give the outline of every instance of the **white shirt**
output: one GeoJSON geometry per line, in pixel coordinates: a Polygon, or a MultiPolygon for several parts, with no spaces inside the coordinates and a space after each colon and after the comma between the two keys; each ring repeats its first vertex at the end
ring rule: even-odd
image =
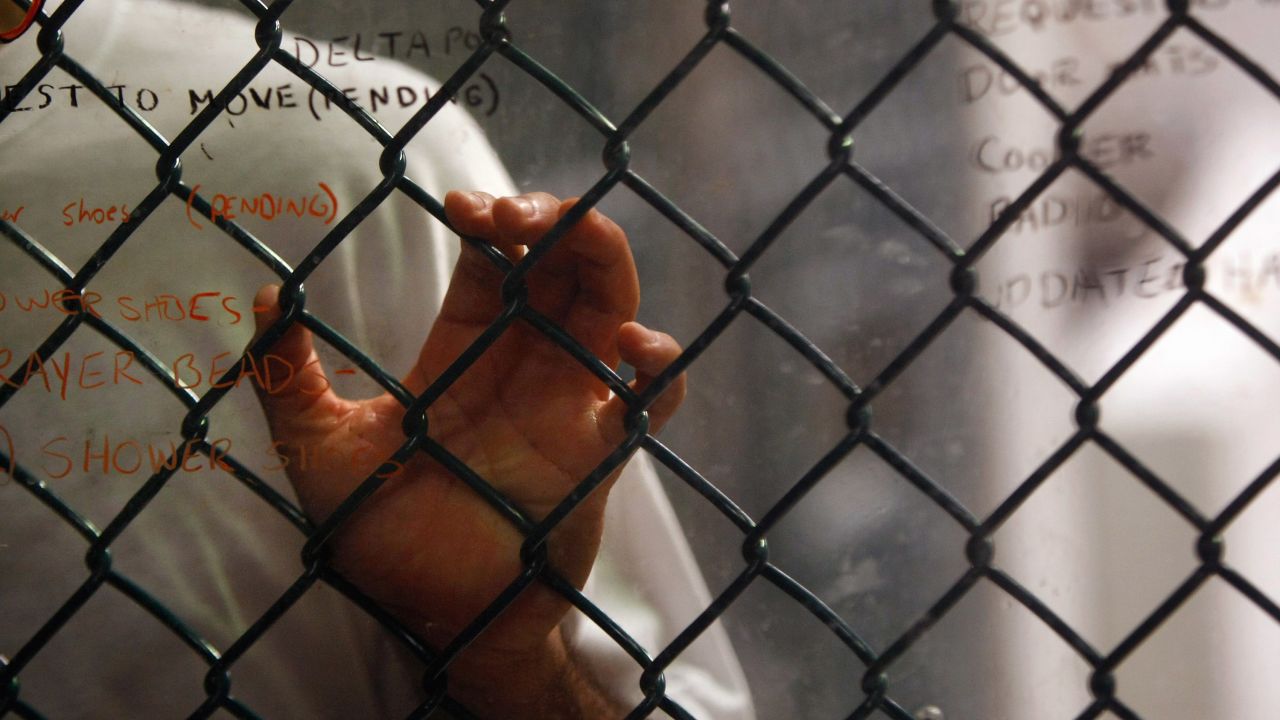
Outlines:
{"type": "MultiPolygon", "coordinates": [[[[251,83],[240,114],[219,116],[183,157],[181,178],[294,265],[381,180],[378,143],[287,70],[272,64],[251,83]]],[[[0,445],[101,530],[149,477],[151,459],[178,442],[183,408],[159,382],[89,328],[83,326],[0,411],[0,445]]],[[[301,575],[302,534],[230,475],[193,461],[191,472],[178,472],[111,547],[113,569],[137,583],[223,651],[301,575]]],[[[75,272],[156,185],[156,152],[75,80],[55,69],[0,127],[0,210],[75,272]]],[[[251,299],[258,286],[279,279],[198,212],[169,196],[90,283],[100,315],[152,352],[198,394],[238,356],[252,333],[251,299]]],[[[327,586],[316,585],[231,668],[231,694],[265,717],[397,717],[416,706],[421,667],[367,616],[327,586]]],[[[87,1],[65,28],[67,53],[108,85],[169,141],[256,52],[252,25],[241,16],[154,0],[87,1]]],[[[202,703],[205,663],[168,630],[113,588],[104,585],[21,673],[21,699],[51,717],[183,717],[202,703]]],[[[396,376],[410,366],[440,304],[457,251],[457,239],[421,208],[396,192],[356,229],[307,282],[307,306],[396,376]]],[[[586,591],[655,657],[711,600],[648,458],[636,458],[612,492],[602,555],[586,591]]],[[[86,578],[86,541],[17,483],[5,481],[0,491],[0,653],[11,658],[86,578]]],[[[479,129],[461,109],[449,105],[409,144],[407,174],[438,199],[449,189],[481,189],[500,196],[516,190],[479,129]]],[[[11,377],[65,316],[54,307],[31,307],[63,285],[7,242],[0,247],[0,374],[11,377]]],[[[752,719],[746,683],[721,626],[713,625],[666,673],[668,694],[697,718],[752,719]]],[[[209,438],[229,441],[231,453],[291,499],[250,387],[234,389],[212,412],[209,438]]],[[[394,134],[439,83],[389,59],[325,70],[337,87],[420,89],[415,103],[382,106],[374,117],[394,134]]],[[[640,669],[596,628],[573,613],[566,622],[570,638],[608,687],[638,703],[640,669]]],[[[36,58],[34,32],[0,51],[0,83],[13,86],[36,58]]],[[[349,360],[320,348],[339,391],[350,396],[379,392],[349,360]]]]}

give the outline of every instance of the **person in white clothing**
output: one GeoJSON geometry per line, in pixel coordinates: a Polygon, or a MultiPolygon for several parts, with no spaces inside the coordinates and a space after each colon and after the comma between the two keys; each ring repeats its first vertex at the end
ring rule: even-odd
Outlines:
{"type": "MultiPolygon", "coordinates": [[[[217,119],[182,158],[182,180],[214,203],[209,213],[169,196],[117,249],[87,287],[83,301],[172,370],[178,389],[206,394],[247,345],[279,319],[278,273],[213,226],[220,217],[237,222],[294,266],[380,181],[380,144],[284,69],[272,63],[252,81],[243,110],[217,119]]],[[[500,315],[502,273],[409,199],[393,193],[307,278],[305,306],[420,394],[500,315]]],[[[543,517],[625,439],[625,403],[538,332],[517,322],[428,409],[429,434],[536,520],[543,517]]],[[[137,358],[83,325],[0,408],[0,448],[100,530],[130,501],[174,442],[186,410],[137,358]]],[[[445,646],[520,573],[521,533],[449,472],[419,452],[340,529],[330,545],[334,567],[436,649],[445,646]]],[[[312,522],[318,523],[404,442],[402,404],[347,367],[352,363],[296,325],[263,352],[263,370],[232,390],[210,415],[208,438],[287,495],[293,491],[312,522]],[[282,384],[265,379],[271,362],[290,371],[282,384]]],[[[111,546],[113,568],[159,600],[209,642],[224,650],[298,579],[303,535],[235,481],[215,455],[183,466],[111,546]]],[[[74,274],[155,188],[156,151],[78,82],[56,69],[0,121],[0,209],[9,227],[42,244],[74,274]]],[[[636,457],[565,519],[549,540],[550,563],[655,655],[711,601],[647,458],[636,457]]],[[[623,717],[640,699],[640,667],[560,597],[536,582],[460,655],[449,671],[449,692],[480,717],[623,717]]],[[[364,613],[338,594],[317,585],[230,668],[232,695],[266,717],[401,717],[421,701],[421,672],[364,613]]],[[[79,7],[64,30],[67,51],[169,141],[256,51],[252,24],[240,16],[178,3],[117,0],[79,7]]],[[[189,713],[202,703],[204,662],[111,586],[103,586],[18,672],[21,701],[50,716],[166,717],[189,713]]],[[[611,366],[627,362],[640,389],[680,354],[674,339],[634,323],[640,288],[624,231],[594,209],[586,214],[528,276],[530,303],[611,366]]],[[[409,145],[407,175],[444,203],[451,225],[517,259],[574,205],[541,192],[519,195],[477,127],[459,108],[447,105],[409,145]]],[[[84,581],[84,541],[19,483],[5,482],[0,493],[0,653],[13,660],[84,581]]],[[[66,314],[40,292],[65,286],[11,242],[0,248],[0,374],[12,379],[66,314]]],[[[744,679],[721,627],[714,625],[666,670],[666,693],[696,718],[738,720],[754,717],[744,679]]],[[[437,86],[434,81],[388,59],[325,72],[336,86],[437,86]]],[[[38,56],[33,32],[0,50],[0,81],[15,86],[38,56]]],[[[675,411],[684,392],[681,378],[649,408],[652,433],[675,411]]],[[[383,106],[373,117],[394,133],[420,106],[383,106]]]]}

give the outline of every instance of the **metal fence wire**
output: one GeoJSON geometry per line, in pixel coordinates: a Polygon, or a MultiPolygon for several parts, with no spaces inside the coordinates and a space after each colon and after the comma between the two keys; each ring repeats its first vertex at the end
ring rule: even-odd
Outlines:
{"type": "MultiPolygon", "coordinates": [[[[15,222],[0,221],[4,237],[77,298],[163,202],[189,204],[210,217],[211,203],[182,180],[178,160],[264,68],[277,63],[328,98],[385,148],[379,165],[386,181],[336,223],[299,266],[267,265],[283,282],[281,319],[250,351],[263,353],[295,322],[311,329],[403,401],[407,439],[391,461],[421,453],[447,458],[445,449],[421,431],[429,406],[495,338],[519,322],[534,328],[574,357],[630,404],[629,437],[542,522],[532,523],[468,468],[453,467],[459,478],[501,511],[526,537],[521,556],[525,571],[446,648],[431,650],[326,565],[324,549],[336,530],[378,489],[384,478],[371,475],[323,525],[313,527],[295,506],[230,456],[237,478],[307,535],[302,568],[294,584],[229,647],[217,649],[146,590],[112,566],[112,545],[165,488],[176,467],[154,473],[104,529],[98,530],[32,470],[0,454],[4,467],[36,503],[68,522],[85,539],[88,574],[79,587],[0,668],[0,716],[43,717],[22,692],[22,672],[96,592],[119,591],[170,631],[207,665],[204,698],[193,698],[193,717],[208,717],[220,709],[245,719],[256,712],[229,692],[237,661],[318,582],[328,583],[391,630],[424,665],[423,683],[429,696],[411,715],[426,718],[441,709],[458,717],[474,716],[449,696],[448,673],[452,660],[533,582],[553,588],[618,643],[640,668],[644,699],[627,717],[692,716],[665,692],[664,670],[754,583],[773,584],[824,624],[861,664],[864,699],[847,713],[853,720],[877,715],[912,720],[914,714],[894,699],[894,665],[977,585],[995,587],[1035,615],[1093,669],[1087,686],[1093,700],[1077,716],[1139,718],[1117,689],[1116,670],[1210,579],[1219,578],[1278,623],[1280,605],[1224,561],[1222,534],[1280,474],[1278,458],[1214,517],[1201,512],[1099,426],[1099,401],[1177,321],[1195,307],[1214,312],[1280,362],[1280,346],[1205,289],[1205,262],[1280,183],[1280,169],[1200,245],[1189,241],[1080,153],[1081,125],[1176,32],[1194,33],[1280,101],[1280,84],[1189,12],[1188,0],[1169,0],[1163,22],[1075,110],[1069,111],[982,34],[958,22],[959,3],[931,0],[935,23],[849,111],[839,114],[733,26],[729,2],[708,2],[705,11],[706,33],[625,118],[610,118],[527,53],[508,30],[504,13],[519,13],[519,2],[479,0],[477,31],[482,42],[411,121],[393,133],[282,46],[281,20],[293,2],[242,2],[258,19],[255,38],[259,51],[172,141],[155,132],[105,84],[64,52],[62,29],[83,2],[70,0],[38,18],[40,58],[5,97],[0,120],[7,118],[55,67],[68,73],[147,141],[156,154],[156,184],[128,221],[116,227],[81,268],[70,268],[15,222]],[[413,397],[367,355],[306,310],[302,284],[343,240],[388,197],[399,192],[445,223],[442,203],[404,174],[403,148],[496,55],[525,72],[599,133],[603,172],[578,204],[514,267],[494,250],[487,254],[506,274],[503,315],[421,397],[413,397]],[[1052,183],[1070,169],[1085,175],[1185,259],[1185,290],[1160,321],[1095,382],[1085,382],[1017,322],[977,294],[975,265],[1052,183]],[[948,235],[857,162],[855,146],[863,120],[948,37],[968,45],[1002,68],[1058,122],[1057,157],[976,239],[965,243],[948,235]],[[1198,532],[1198,567],[1110,652],[1101,652],[1035,594],[996,565],[993,535],[1067,459],[1088,444],[1100,449],[1130,472],[1198,532]],[[1001,328],[1076,395],[1075,430],[985,518],[975,514],[878,434],[871,414],[877,399],[958,317],[970,312],[1001,328]],[[723,267],[724,305],[715,318],[646,392],[638,394],[562,330],[532,310],[520,291],[526,275],[586,212],[621,185],[633,191],[723,267]],[[950,264],[951,301],[872,381],[861,388],[818,347],[753,295],[750,270],[820,193],[835,183],[851,183],[887,208],[950,264]],[[829,133],[828,161],[740,256],[632,169],[629,138],[716,47],[730,48],[786,93],[829,133]],[[642,647],[577,590],[549,570],[544,549],[549,532],[637,448],[657,459],[740,529],[743,560],[737,578],[666,647],[642,647]],[[755,519],[647,432],[646,407],[744,314],[770,329],[847,398],[847,432],[761,517],[755,519]],[[881,458],[967,532],[968,569],[904,632],[882,648],[863,641],[856,622],[838,615],[813,593],[769,561],[768,534],[838,463],[860,445],[881,458]]],[[[69,300],[68,315],[34,353],[47,360],[77,332],[95,333],[144,362],[186,408],[180,452],[215,453],[206,437],[208,417],[246,366],[233,367],[215,388],[197,396],[124,331],[69,300]]],[[[266,259],[268,248],[232,219],[215,222],[231,241],[266,259]]],[[[0,407],[20,392],[31,366],[0,388],[0,407]]]]}

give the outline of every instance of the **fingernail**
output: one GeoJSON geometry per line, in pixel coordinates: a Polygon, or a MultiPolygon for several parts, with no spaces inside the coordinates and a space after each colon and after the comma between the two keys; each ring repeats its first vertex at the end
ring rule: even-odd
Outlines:
{"type": "Polygon", "coordinates": [[[650,346],[654,346],[659,344],[661,340],[661,336],[658,332],[647,327],[638,322],[633,323],[641,332],[641,341],[643,345],[650,346]]]}
{"type": "Polygon", "coordinates": [[[512,198],[513,201],[520,210],[521,214],[527,217],[532,217],[535,211],[535,207],[532,201],[526,198],[521,197],[512,198]]]}
{"type": "Polygon", "coordinates": [[[477,209],[482,209],[488,205],[489,199],[484,193],[476,192],[469,192],[468,195],[472,200],[477,209]]]}

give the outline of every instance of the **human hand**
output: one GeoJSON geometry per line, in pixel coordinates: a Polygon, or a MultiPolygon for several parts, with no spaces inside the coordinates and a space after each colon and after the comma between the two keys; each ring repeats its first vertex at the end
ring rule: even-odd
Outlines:
{"type": "MultiPolygon", "coordinates": [[[[624,440],[627,405],[573,358],[534,329],[517,320],[428,410],[429,434],[534,520],[542,519],[624,440]]],[[[419,453],[340,526],[330,544],[333,567],[437,648],[447,644],[521,573],[522,533],[483,499],[435,461],[419,453]]],[[[403,407],[389,394],[358,402],[339,397],[329,386],[307,330],[297,323],[268,350],[306,373],[277,395],[258,390],[274,439],[289,460],[289,475],[305,512],[320,523],[403,442],[403,407]],[[323,445],[329,457],[351,458],[347,467],[304,468],[289,454],[323,445]]],[[[530,305],[561,327],[612,369],[622,360],[636,368],[638,392],[680,354],[675,340],[635,323],[640,287],[624,231],[598,211],[590,210],[526,275],[530,305]]],[[[481,252],[464,243],[442,309],[404,385],[418,396],[502,313],[501,288],[504,276],[481,252]]],[[[570,606],[558,594],[535,582],[459,658],[461,668],[484,671],[563,653],[556,628],[570,606]]],[[[446,198],[446,213],[458,232],[485,240],[515,261],[575,204],[540,192],[498,200],[482,193],[451,192],[446,198]]],[[[579,589],[585,582],[599,549],[607,493],[617,471],[553,530],[548,541],[549,565],[579,589]]],[[[679,406],[685,392],[683,375],[649,407],[651,432],[656,432],[679,406]]],[[[258,315],[259,334],[279,318],[276,287],[261,289],[254,305],[274,309],[258,315]]]]}

